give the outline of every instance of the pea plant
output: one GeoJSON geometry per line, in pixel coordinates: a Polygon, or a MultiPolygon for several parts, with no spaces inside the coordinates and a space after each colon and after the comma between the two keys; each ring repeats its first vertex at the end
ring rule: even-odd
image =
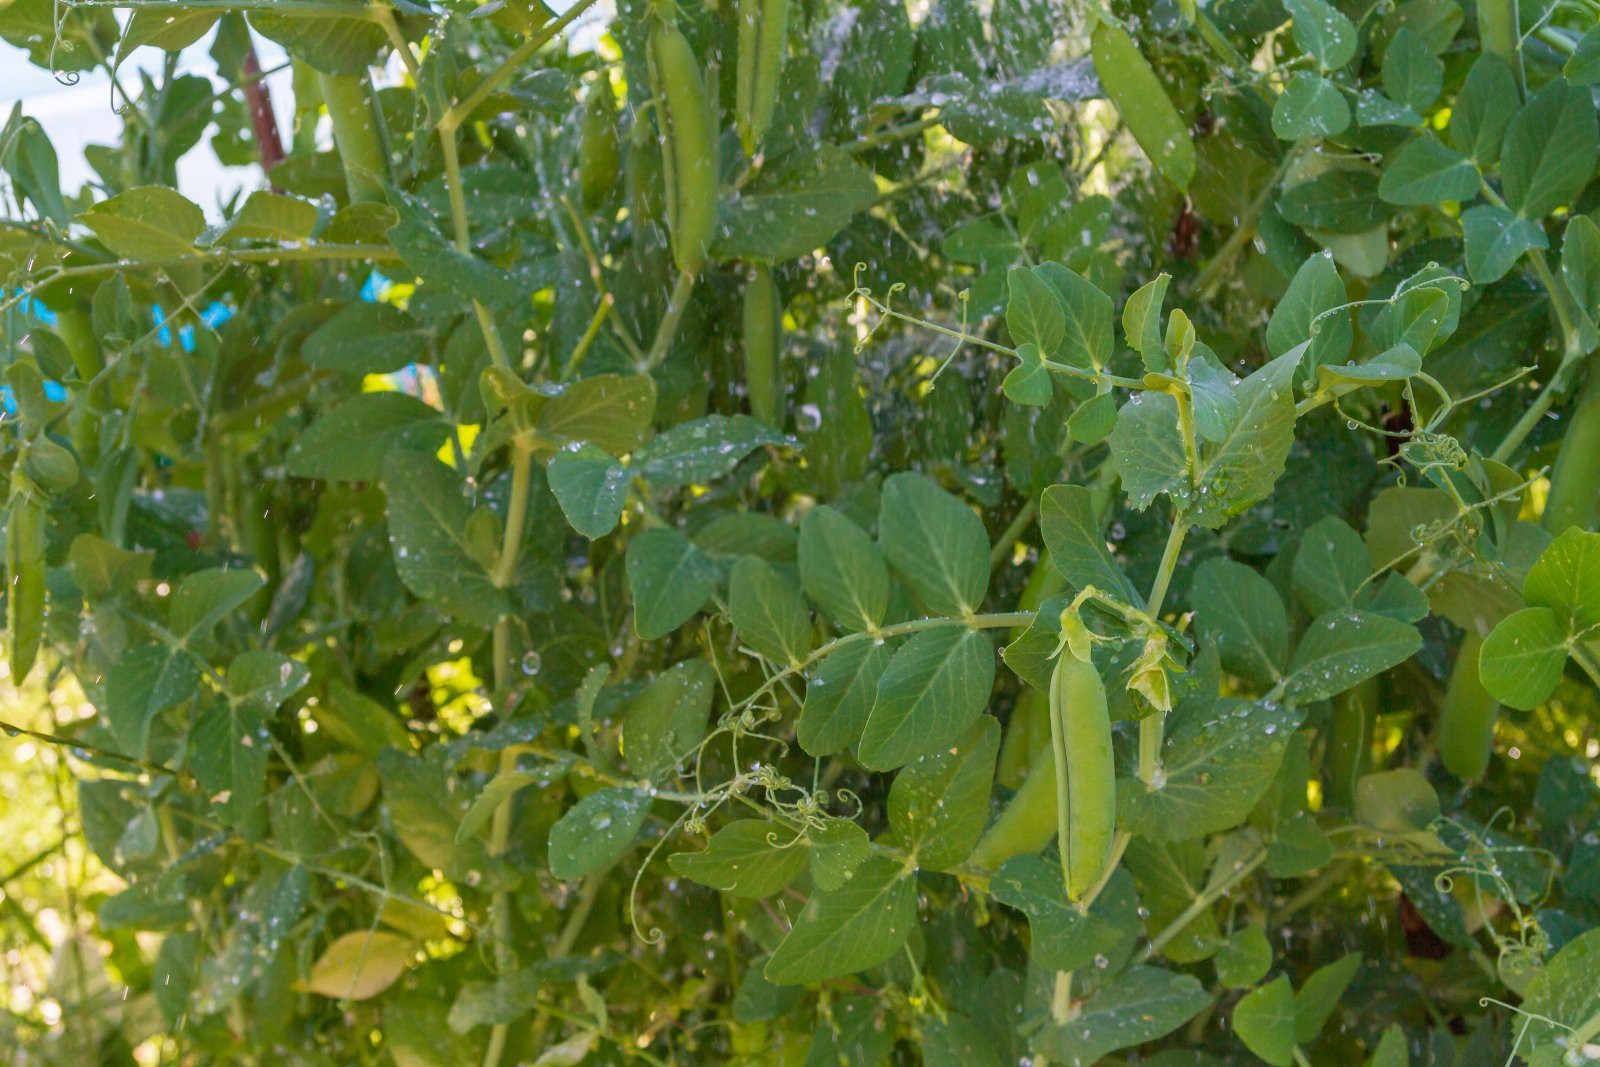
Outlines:
{"type": "Polygon", "coordinates": [[[4,369],[6,743],[58,783],[39,816],[66,829],[43,853],[0,840],[1,1042],[28,1063],[581,1064],[1574,1064],[1600,1060],[1600,369],[1599,8],[1589,0],[1241,0],[1068,4],[1063,0],[574,0],[558,11],[523,0],[8,0],[0,36],[62,80],[104,79],[121,140],[85,150],[93,180],[65,190],[50,127],[16,105],[1,131],[0,306],[4,369]],[[178,187],[178,162],[195,152],[253,171],[242,193],[178,187]]]}

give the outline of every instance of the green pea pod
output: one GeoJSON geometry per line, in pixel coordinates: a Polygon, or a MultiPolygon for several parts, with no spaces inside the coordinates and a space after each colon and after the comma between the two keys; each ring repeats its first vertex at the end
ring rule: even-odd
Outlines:
{"type": "Polygon", "coordinates": [[[1371,751],[1374,723],[1379,693],[1378,682],[1374,677],[1335,697],[1329,723],[1324,759],[1328,782],[1328,799],[1332,804],[1347,808],[1353,806],[1355,781],[1371,770],[1371,751]]]}
{"type": "Polygon", "coordinates": [[[10,675],[14,684],[21,682],[33,665],[43,634],[45,596],[44,527],[45,507],[36,492],[13,492],[6,531],[6,606],[10,675]]]}
{"type": "Polygon", "coordinates": [[[1484,52],[1497,55],[1509,62],[1521,82],[1521,67],[1519,49],[1521,36],[1517,0],[1479,0],[1476,6],[1480,43],[1484,52]]]}
{"type": "MultiPolygon", "coordinates": [[[[996,771],[996,781],[1007,788],[1016,789],[1025,781],[1031,766],[1049,746],[1049,718],[1047,693],[1028,686],[1019,697],[1010,719],[998,759],[996,771]]],[[[1046,756],[1053,774],[1052,757],[1046,756]]]]}
{"type": "Polygon", "coordinates": [[[1175,108],[1160,81],[1125,29],[1102,18],[1092,32],[1092,58],[1102,89],[1121,116],[1141,148],[1163,175],[1181,190],[1186,190],[1196,168],[1196,154],[1186,124],[1175,108]]]}
{"type": "Polygon", "coordinates": [[[747,155],[755,154],[771,122],[776,102],[787,39],[789,15],[789,0],[739,0],[736,15],[738,22],[738,46],[735,121],[742,144],[747,155]]]}
{"type": "Polygon", "coordinates": [[[1068,897],[1076,901],[1098,882],[1105,869],[1115,833],[1115,774],[1111,728],[1105,687],[1092,661],[1080,659],[1064,648],[1052,673],[1050,699],[1061,856],[1068,897]]]}
{"type": "Polygon", "coordinates": [[[783,379],[780,363],[782,303],[769,268],[757,265],[746,288],[743,309],[743,331],[745,362],[745,381],[752,415],[771,426],[782,426],[783,379]]]}
{"type": "Polygon", "coordinates": [[[969,866],[993,871],[1013,856],[1039,851],[1057,834],[1057,782],[1054,756],[1049,746],[1044,746],[1034,757],[1026,778],[1000,815],[984,834],[968,859],[969,866]]]}
{"type": "Polygon", "coordinates": [[[1583,391],[1563,434],[1559,453],[1550,477],[1550,487],[1541,521],[1550,534],[1559,534],[1571,525],[1586,529],[1595,521],[1597,497],[1600,493],[1600,370],[1591,369],[1583,391]]]}
{"type": "Polygon", "coordinates": [[[52,493],[64,491],[76,483],[79,476],[79,467],[70,450],[41,434],[29,442],[24,451],[21,465],[25,474],[41,488],[52,493]]]}
{"type": "Polygon", "coordinates": [[[662,169],[662,159],[658,145],[648,134],[646,124],[639,120],[633,127],[626,167],[626,193],[630,217],[636,232],[646,224],[660,224],[665,218],[665,181],[662,169]]]}
{"type": "Polygon", "coordinates": [[[615,104],[608,77],[603,77],[590,89],[581,120],[578,156],[580,197],[584,210],[594,212],[608,200],[615,185],[620,171],[621,152],[615,104]]]}
{"type": "Polygon", "coordinates": [[[648,45],[648,63],[656,110],[667,199],[667,219],[674,260],[681,271],[694,273],[704,265],[716,222],[718,167],[707,93],[695,54],[685,37],[675,26],[658,21],[651,29],[648,45]]]}
{"type": "Polygon", "coordinates": [[[1438,731],[1437,747],[1443,766],[1459,778],[1470,781],[1481,778],[1487,769],[1492,752],[1493,735],[1500,704],[1483,686],[1479,673],[1479,654],[1484,640],[1475,632],[1469,631],[1463,640],[1445,694],[1438,731]]]}

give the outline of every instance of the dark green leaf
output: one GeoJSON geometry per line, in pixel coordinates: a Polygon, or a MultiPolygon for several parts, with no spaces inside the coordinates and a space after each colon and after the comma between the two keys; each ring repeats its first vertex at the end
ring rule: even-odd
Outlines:
{"type": "Polygon", "coordinates": [[[346,399],[321,416],[293,440],[287,459],[289,473],[297,477],[350,481],[368,481],[380,478],[384,455],[393,449],[431,455],[448,439],[451,428],[440,412],[406,393],[395,391],[360,393],[346,399]]]}
{"type": "Polygon", "coordinates": [[[729,581],[729,615],[739,638],[762,656],[782,666],[796,666],[804,660],[812,648],[811,619],[805,602],[796,588],[769,564],[755,556],[744,556],[734,566],[729,581]]]}
{"type": "Polygon", "coordinates": [[[879,679],[876,698],[864,727],[857,755],[863,765],[876,770],[891,769],[954,744],[984,710],[995,680],[995,648],[985,633],[953,624],[919,632],[896,651],[879,679]]]}
{"type": "Polygon", "coordinates": [[[798,553],[801,581],[806,594],[838,625],[850,631],[870,630],[882,622],[890,598],[890,577],[881,550],[863,530],[839,510],[823,505],[812,509],[801,522],[798,553]]]}
{"type": "Polygon", "coordinates": [[[803,706],[797,725],[797,738],[805,752],[818,757],[837,752],[857,742],[876,701],[878,683],[890,660],[892,650],[888,645],[870,640],[861,640],[832,652],[808,680],[803,706]]]}
{"type": "Polygon", "coordinates": [[[885,961],[902,947],[915,922],[916,884],[895,861],[874,856],[863,863],[848,882],[834,891],[814,893],[788,933],[763,968],[767,979],[777,985],[805,984],[857,972],[885,961]]]}
{"type": "Polygon", "coordinates": [[[1235,1005],[1232,1018],[1234,1030],[1248,1049],[1262,1060],[1277,1067],[1287,1067],[1292,1064],[1296,1041],[1295,996],[1287,976],[1279,975],[1275,980],[1248,993],[1235,1005]]]}
{"type": "Polygon", "coordinates": [[[548,847],[551,872],[558,878],[565,880],[578,878],[607,869],[630,850],[649,812],[651,798],[649,792],[628,788],[604,788],[585,797],[563,815],[550,830],[548,847]]]}
{"type": "Polygon", "coordinates": [[[979,611],[987,589],[989,576],[989,542],[982,521],[968,506],[921,474],[899,473],[887,479],[882,490],[879,520],[879,539],[888,560],[930,612],[958,617],[979,611]]]}
{"type": "Polygon", "coordinates": [[[716,587],[719,572],[716,564],[685,537],[673,530],[656,528],[643,531],[632,539],[627,548],[626,564],[629,586],[635,606],[635,629],[641,638],[653,640],[671,632],[699,611],[716,587]]]}
{"type": "Polygon", "coordinates": [[[793,830],[774,822],[750,819],[733,822],[714,833],[706,849],[700,852],[681,852],[668,857],[668,864],[674,872],[698,883],[738,897],[768,897],[786,888],[807,866],[809,852],[793,830]]]}
{"type": "Polygon", "coordinates": [[[424,362],[428,359],[429,332],[408,315],[391,305],[382,303],[352,302],[305,338],[301,353],[310,364],[353,374],[374,374],[391,372],[414,362],[424,362]]]}
{"type": "Polygon", "coordinates": [[[511,608],[504,590],[497,588],[469,545],[467,526],[471,509],[463,494],[462,481],[454,471],[429,455],[399,451],[389,453],[383,463],[383,482],[388,500],[387,516],[396,569],[407,586],[419,596],[435,602],[443,611],[479,626],[490,627],[511,608]]]}
{"type": "Polygon", "coordinates": [[[568,521],[575,530],[592,540],[603,537],[616,527],[625,504],[629,482],[629,471],[619,462],[597,447],[585,443],[576,447],[568,446],[555,453],[547,464],[546,475],[550,488],[568,521]]]}
{"type": "Polygon", "coordinates": [[[1296,649],[1283,689],[1285,700],[1298,704],[1328,698],[1405,661],[1421,648],[1421,638],[1415,627],[1386,616],[1364,611],[1339,609],[1319,615],[1309,623],[1296,649]]]}
{"type": "Polygon", "coordinates": [[[912,854],[920,869],[945,870],[964,862],[982,833],[988,814],[988,802],[1000,737],[998,721],[985,715],[955,745],[914,759],[896,775],[889,794],[888,817],[895,842],[912,854]]]}

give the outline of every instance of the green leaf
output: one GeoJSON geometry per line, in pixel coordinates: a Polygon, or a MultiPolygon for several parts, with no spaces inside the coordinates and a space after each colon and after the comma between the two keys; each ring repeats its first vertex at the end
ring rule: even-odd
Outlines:
{"type": "Polygon", "coordinates": [[[1339,90],[1331,81],[1310,72],[1302,71],[1296,73],[1274,103],[1271,119],[1273,132],[1283,140],[1294,141],[1335,136],[1349,127],[1351,120],[1350,108],[1339,90]]]}
{"type": "Polygon", "coordinates": [[[1398,1023],[1392,1023],[1383,1031],[1368,1067],[1409,1067],[1410,1061],[1406,1033],[1398,1023]]]}
{"type": "Polygon", "coordinates": [[[1503,618],[1484,641],[1479,658],[1480,678],[1485,688],[1498,702],[1520,710],[1531,710],[1549,698],[1560,681],[1567,657],[1567,633],[1556,613],[1548,607],[1527,607],[1503,618]]]}
{"type": "Polygon", "coordinates": [[[1393,208],[1385,204],[1379,196],[1379,175],[1366,170],[1338,169],[1329,171],[1288,188],[1278,198],[1278,209],[1283,218],[1298,225],[1339,234],[1363,234],[1384,223],[1393,213],[1393,208]]]}
{"type": "Polygon", "coordinates": [[[388,453],[381,466],[387,501],[387,518],[396,569],[407,586],[420,597],[434,602],[441,610],[475,625],[490,627],[511,608],[505,590],[496,588],[470,547],[466,528],[471,511],[457,473],[429,455],[400,451],[388,453]]]}
{"type": "Polygon", "coordinates": [[[1386,163],[1378,188],[1379,196],[1389,203],[1404,205],[1429,205],[1448,200],[1467,201],[1477,196],[1481,179],[1476,165],[1467,157],[1447,147],[1430,134],[1425,133],[1402,146],[1386,163]]]}
{"type": "Polygon", "coordinates": [[[1238,416],[1217,443],[1204,451],[1197,490],[1190,494],[1186,488],[1174,499],[1196,525],[1213,530],[1271,494],[1284,468],[1294,437],[1295,412],[1292,379],[1305,350],[1297,347],[1259,368],[1243,380],[1234,391],[1238,416]]]}
{"type": "Polygon", "coordinates": [[[200,208],[173,189],[154,185],[136,187],[93,205],[78,216],[113,253],[125,258],[155,261],[182,259],[195,254],[195,242],[205,227],[204,214],[200,208]]]}
{"type": "Polygon", "coordinates": [[[1294,1037],[1298,1043],[1305,1044],[1315,1040],[1360,966],[1362,959],[1361,953],[1349,953],[1333,963],[1320,967],[1310,975],[1294,995],[1294,1037]]]}
{"type": "Polygon", "coordinates": [[[1390,98],[1419,112],[1427,110],[1439,96],[1443,85],[1444,66],[1422,35],[1403,25],[1390,40],[1385,50],[1381,72],[1384,91],[1390,98]]]}
{"type": "Polygon", "coordinates": [[[84,533],[75,536],[69,549],[68,564],[73,580],[81,591],[91,598],[108,599],[118,592],[129,591],[150,576],[155,553],[128,551],[91,534],[84,533]]]}
{"type": "Polygon", "coordinates": [[[762,656],[780,665],[795,666],[804,660],[812,649],[812,630],[810,614],[800,593],[769,564],[757,557],[746,555],[734,565],[729,581],[729,615],[739,638],[762,656]]]}
{"type": "Polygon", "coordinates": [[[1297,648],[1283,687],[1284,699],[1292,703],[1301,704],[1328,698],[1405,661],[1422,647],[1421,637],[1414,626],[1373,612],[1339,609],[1319,615],[1308,624],[1297,648]]]}
{"type": "Polygon", "coordinates": [[[678,663],[657,677],[629,702],[622,716],[623,752],[632,770],[640,777],[654,779],[670,772],[694,750],[704,737],[717,683],[715,671],[704,659],[690,659],[678,663]]]}
{"type": "Polygon", "coordinates": [[[1006,309],[1006,323],[1013,340],[1018,346],[1033,345],[1044,358],[1054,360],[1061,356],[1066,338],[1066,313],[1062,301],[1053,287],[1030,267],[1014,267],[1006,274],[1009,297],[1006,309]]]}
{"type": "Polygon", "coordinates": [[[273,13],[269,10],[254,9],[247,13],[251,27],[321,73],[351,76],[364,74],[387,42],[383,27],[369,16],[362,0],[331,0],[319,6],[323,9],[311,15],[273,13]],[[332,14],[331,10],[341,6],[350,8],[349,16],[332,14]]]}
{"type": "Polygon", "coordinates": [[[856,972],[877,965],[899,951],[915,924],[916,906],[915,880],[906,876],[900,864],[879,855],[865,860],[847,883],[835,891],[814,893],[764,967],[764,976],[775,985],[805,984],[856,972]]]}
{"type": "Polygon", "coordinates": [[[993,687],[995,671],[995,649],[985,633],[953,624],[918,632],[895,652],[879,680],[876,698],[865,723],[858,751],[859,762],[873,770],[889,770],[955,743],[983,712],[993,687]]]}
{"type": "Polygon", "coordinates": [[[1316,376],[1319,388],[1335,392],[1340,387],[1362,387],[1409,379],[1421,370],[1422,356],[1408,344],[1398,344],[1369,359],[1365,363],[1325,364],[1316,367],[1316,376]]]}
{"type": "Polygon", "coordinates": [[[72,213],[62,195],[59,162],[55,149],[37,120],[20,116],[20,102],[14,107],[11,117],[0,132],[0,165],[12,178],[16,192],[31,202],[40,215],[54,221],[64,229],[72,223],[72,213]]]}
{"type": "Polygon", "coordinates": [[[1276,356],[1284,354],[1306,341],[1312,341],[1305,359],[1312,368],[1325,363],[1343,360],[1348,356],[1353,339],[1351,316],[1348,311],[1325,314],[1346,304],[1348,299],[1345,287],[1330,253],[1323,251],[1308,257],[1296,271],[1286,291],[1274,309],[1268,323],[1266,337],[1269,352],[1276,356]]]}
{"type": "Polygon", "coordinates": [[[1065,313],[1065,332],[1060,355],[1065,363],[1085,368],[1103,366],[1110,361],[1114,350],[1113,318],[1115,305],[1107,294],[1083,276],[1062,264],[1047,262],[1035,268],[1035,272],[1053,288],[1060,300],[1065,313]]]}
{"type": "Polygon", "coordinates": [[[203,636],[229,613],[240,606],[266,583],[260,574],[253,570],[241,567],[216,567],[194,572],[184,577],[174,590],[169,608],[168,628],[185,642],[198,636],[203,636]]]}
{"type": "Polygon", "coordinates": [[[1050,564],[1075,589],[1080,590],[1091,585],[1131,603],[1139,602],[1139,594],[1112,555],[1095,512],[1094,495],[1088,487],[1073,485],[1053,485],[1041,494],[1038,512],[1042,537],[1050,556],[1050,564]]]}
{"type": "Polygon", "coordinates": [[[825,816],[823,827],[811,829],[808,834],[811,848],[810,865],[812,879],[816,887],[826,892],[831,892],[843,886],[872,851],[871,841],[864,829],[850,819],[825,816]]]}
{"type": "Polygon", "coordinates": [[[877,698],[878,683],[891,659],[891,646],[873,641],[858,641],[829,654],[808,681],[803,705],[797,725],[797,738],[805,752],[818,757],[829,755],[854,745],[859,739],[877,698]]]}
{"type": "Polygon", "coordinates": [[[1118,820],[1121,828],[1154,841],[1183,841],[1241,824],[1272,782],[1290,738],[1304,716],[1300,709],[1268,701],[1225,701],[1177,715],[1162,751],[1163,780],[1153,787],[1130,777],[1118,781],[1118,820]]]}
{"type": "Polygon", "coordinates": [[[1600,128],[1589,89],[1568,86],[1561,79],[1554,79],[1527,101],[1509,125],[1501,150],[1500,164],[1503,193],[1507,204],[1521,219],[1538,220],[1559,206],[1570,204],[1592,178],[1600,148],[1600,128]]]}
{"type": "Polygon", "coordinates": [[[216,10],[191,10],[175,9],[165,10],[150,8],[135,10],[118,44],[116,59],[117,67],[135,48],[150,45],[171,53],[178,53],[204,36],[218,20],[220,13],[216,10]]]}
{"type": "Polygon", "coordinates": [[[1328,516],[1307,529],[1303,536],[1292,565],[1292,581],[1303,605],[1313,614],[1353,605],[1360,589],[1372,573],[1370,554],[1362,536],[1338,517],[1328,516]]]}
{"type": "Polygon", "coordinates": [[[651,802],[650,792],[628,788],[604,788],[582,799],[562,816],[550,829],[548,845],[549,860],[552,873],[562,880],[576,879],[605,870],[622,858],[632,847],[648,815],[651,802]]]}
{"type": "Polygon", "coordinates": [[[317,206],[309,201],[258,190],[252,193],[234,216],[214,232],[208,234],[205,244],[211,246],[237,241],[299,242],[308,239],[317,225],[317,206]]]}
{"type": "Polygon", "coordinates": [[[1268,874],[1276,878],[1299,877],[1326,866],[1333,858],[1332,842],[1308,812],[1301,811],[1279,825],[1270,844],[1265,865],[1268,874]]]}
{"type": "Polygon", "coordinates": [[[1560,266],[1562,276],[1578,304],[1593,320],[1600,319],[1600,227],[1586,215],[1574,215],[1564,231],[1560,266]]]}
{"type": "Polygon", "coordinates": [[[1186,373],[1190,394],[1192,415],[1198,440],[1213,443],[1225,440],[1238,418],[1239,406],[1236,389],[1240,381],[1208,356],[1198,354],[1188,362],[1186,373]]]}
{"type": "Polygon", "coordinates": [[[1197,606],[1196,624],[1199,634],[1216,648],[1226,669],[1258,685],[1269,686],[1279,679],[1288,654],[1288,626],[1286,610],[1274,586],[1253,569],[1233,561],[1219,558],[1206,561],[1196,570],[1189,601],[1197,606]]]}
{"type": "Polygon", "coordinates": [[[1251,923],[1235,930],[1219,948],[1213,959],[1219,981],[1225,988],[1236,989],[1253,985],[1264,977],[1271,965],[1273,956],[1271,947],[1264,930],[1258,923],[1251,923]]]}
{"type": "Polygon", "coordinates": [[[1122,324],[1127,344],[1140,354],[1148,371],[1160,373],[1168,369],[1170,365],[1162,343],[1161,329],[1163,302],[1171,277],[1163,272],[1134,292],[1125,303],[1122,315],[1122,324]]]}
{"type": "Polygon", "coordinates": [[[711,252],[716,258],[740,258],[777,262],[805,255],[828,243],[859,212],[871,207],[878,195],[872,172],[835,146],[823,145],[814,155],[801,155],[770,171],[764,168],[758,177],[721,205],[720,224],[711,252]]]}
{"type": "Polygon", "coordinates": [[[537,428],[542,435],[558,443],[586,441],[612,455],[625,455],[633,452],[643,444],[649,433],[656,403],[656,392],[653,380],[647,375],[600,374],[566,384],[560,392],[544,402],[538,413],[537,428]]]}
{"type": "Polygon", "coordinates": [[[1038,345],[1030,342],[1019,345],[1015,351],[1020,362],[1008,372],[1002,383],[1002,388],[1006,396],[1016,404],[1039,407],[1048,404],[1054,395],[1054,388],[1049,369],[1045,364],[1038,345]]]}
{"type": "Polygon", "coordinates": [[[871,630],[883,621],[890,597],[890,577],[883,554],[867,533],[840,511],[823,504],[810,510],[800,524],[798,552],[799,568],[803,590],[834,623],[849,631],[871,630]]]}
{"type": "Polygon", "coordinates": [[[1546,962],[1538,975],[1529,983],[1522,1001],[1522,1010],[1529,1013],[1519,1051],[1533,1067],[1558,1067],[1568,1061],[1571,1032],[1586,1023],[1593,1015],[1594,976],[1600,972],[1600,929],[1591,929],[1575,937],[1546,962]]]}
{"type": "Polygon", "coordinates": [[[1589,86],[1600,82],[1600,26],[1588,30],[1578,42],[1563,68],[1563,74],[1568,84],[1576,86],[1589,86]]]}
{"type": "Polygon", "coordinates": [[[1450,141],[1457,149],[1471,158],[1483,169],[1492,168],[1499,158],[1506,131],[1516,114],[1521,96],[1517,81],[1505,59],[1496,54],[1484,53],[1474,62],[1452,106],[1449,129],[1450,141]]]}
{"type": "Polygon", "coordinates": [[[999,723],[992,716],[982,716],[954,746],[916,758],[896,775],[889,794],[888,817],[894,841],[913,855],[919,869],[947,870],[964,862],[981,835],[988,816],[988,802],[999,744],[999,723]]]}
{"type": "Polygon", "coordinates": [[[335,939],[312,965],[305,986],[309,992],[333,999],[360,1001],[377,996],[399,979],[415,955],[416,947],[408,938],[387,931],[375,930],[357,930],[335,939]]]}
{"type": "Polygon", "coordinates": [[[1030,958],[1036,965],[1053,970],[1075,970],[1093,965],[1097,957],[1114,957],[1141,932],[1132,877],[1122,870],[1114,872],[1087,912],[1067,897],[1060,866],[1037,853],[1026,853],[1007,860],[989,881],[989,892],[996,900],[1022,911],[1028,918],[1031,939],[1030,958]]]}
{"type": "Polygon", "coordinates": [[[1439,817],[1441,809],[1437,793],[1424,775],[1413,768],[1399,768],[1394,770],[1363,775],[1356,783],[1354,803],[1356,817],[1359,822],[1379,830],[1392,833],[1406,833],[1425,830],[1439,817]]]}
{"type": "Polygon", "coordinates": [[[1527,605],[1551,608],[1570,634],[1600,625],[1600,534],[1570,526],[1545,548],[1528,572],[1522,589],[1527,605]]]}
{"type": "Polygon", "coordinates": [[[352,374],[372,374],[389,373],[414,362],[426,362],[430,341],[430,332],[404,312],[389,304],[356,301],[349,304],[309,335],[302,344],[301,353],[309,364],[352,374]]]}
{"type": "Polygon", "coordinates": [[[1090,445],[1097,444],[1106,438],[1114,428],[1119,408],[1114,394],[1110,392],[1101,393],[1078,405],[1069,417],[1067,423],[1068,435],[1073,442],[1090,445]]]}
{"type": "Polygon", "coordinates": [[[664,636],[676,629],[699,611],[716,587],[719,572],[716,563],[704,554],[690,541],[674,530],[655,528],[643,531],[631,540],[626,551],[626,567],[629,587],[635,606],[635,630],[642,639],[651,640],[664,636]]]}
{"type": "Polygon", "coordinates": [[[548,483],[570,525],[578,532],[591,540],[605,536],[616,527],[625,504],[629,483],[629,470],[601,449],[586,443],[574,447],[570,445],[556,452],[547,464],[546,473],[548,483]]]}
{"type": "Polygon", "coordinates": [[[704,851],[677,853],[668,857],[668,866],[677,874],[703,885],[737,897],[758,898],[772,896],[787,887],[807,866],[809,852],[794,830],[774,822],[750,819],[732,822],[715,832],[704,851]]]}
{"type": "Polygon", "coordinates": [[[1301,49],[1315,58],[1323,69],[1333,71],[1343,68],[1354,57],[1360,42],[1356,28],[1344,14],[1325,0],[1286,0],[1284,5],[1293,19],[1292,29],[1295,41],[1301,49]]]}
{"type": "Polygon", "coordinates": [[[191,767],[197,780],[220,811],[224,822],[243,829],[262,820],[267,767],[271,751],[266,722],[260,709],[246,701],[208,700],[196,724],[191,767]]]}
{"type": "Polygon", "coordinates": [[[982,520],[964,503],[921,474],[898,473],[885,480],[880,500],[879,537],[886,558],[931,613],[960,616],[976,613],[980,609],[989,581],[989,544],[982,520]]]}
{"type": "Polygon", "coordinates": [[[1068,1064],[1092,1064],[1111,1052],[1153,1041],[1174,1031],[1206,1007],[1212,1000],[1196,978],[1148,966],[1133,966],[1105,984],[1079,1007],[1077,1016],[1068,1023],[1046,1025],[1032,1038],[1033,1051],[1068,1064]]]}
{"type": "Polygon", "coordinates": [[[1235,1005],[1232,1018],[1233,1028],[1247,1048],[1260,1059],[1277,1067],[1287,1067],[1292,1064],[1296,1041],[1295,1035],[1296,1021],[1294,993],[1287,975],[1280,975],[1272,982],[1251,991],[1235,1005]]]}
{"type": "Polygon", "coordinates": [[[1188,488],[1188,466],[1178,422],[1178,409],[1176,399],[1166,392],[1135,392],[1119,410],[1116,424],[1108,439],[1111,456],[1131,507],[1143,511],[1162,493],[1175,494],[1188,488]]]}
{"type": "Polygon", "coordinates": [[[690,484],[707,484],[727,475],[750,453],[765,445],[794,444],[793,440],[752,417],[744,415],[725,416],[710,415],[674,426],[637,450],[632,459],[632,472],[662,489],[690,484]]]}
{"type": "Polygon", "coordinates": [[[351,395],[318,418],[292,441],[287,458],[288,472],[295,477],[345,481],[376,481],[381,475],[384,455],[393,450],[432,455],[448,438],[452,428],[439,411],[402,391],[379,391],[351,395]]]}

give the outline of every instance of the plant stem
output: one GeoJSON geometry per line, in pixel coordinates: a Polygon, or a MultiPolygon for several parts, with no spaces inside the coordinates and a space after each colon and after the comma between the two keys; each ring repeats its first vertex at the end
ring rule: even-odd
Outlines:
{"type": "Polygon", "coordinates": [[[523,536],[531,481],[532,446],[519,437],[513,440],[512,461],[512,483],[501,553],[490,579],[496,588],[507,588],[514,576],[523,536]]]}
{"type": "Polygon", "coordinates": [[[438,121],[437,126],[441,131],[458,129],[477,107],[492,93],[502,86],[525,61],[595,4],[598,0],[579,0],[568,11],[522,43],[464,99],[452,106],[438,121]]]}
{"type": "Polygon", "coordinates": [[[1263,845],[1234,871],[1219,881],[1209,885],[1197,895],[1184,910],[1150,941],[1141,957],[1141,962],[1151,959],[1189,924],[1215,902],[1231,890],[1265,861],[1268,850],[1263,845]]]}
{"type": "Polygon", "coordinates": [[[639,369],[642,373],[647,372],[657,366],[665,359],[681,318],[688,304],[695,280],[695,273],[683,270],[678,276],[649,351],[639,369]]]}
{"type": "Polygon", "coordinates": [[[1190,527],[1186,515],[1180,511],[1175,517],[1159,564],[1157,574],[1146,602],[1146,612],[1153,617],[1158,615],[1171,581],[1187,532],[1190,527]]]}
{"type": "Polygon", "coordinates": [[[991,549],[990,564],[992,571],[1004,564],[1010,557],[1017,541],[1036,519],[1038,510],[1037,500],[1031,498],[1018,512],[991,549]]]}
{"type": "Polygon", "coordinates": [[[387,176],[387,165],[374,120],[372,89],[366,77],[320,74],[319,79],[325,105],[332,123],[334,140],[344,169],[349,197],[352,202],[385,200],[384,181],[387,176]]]}

